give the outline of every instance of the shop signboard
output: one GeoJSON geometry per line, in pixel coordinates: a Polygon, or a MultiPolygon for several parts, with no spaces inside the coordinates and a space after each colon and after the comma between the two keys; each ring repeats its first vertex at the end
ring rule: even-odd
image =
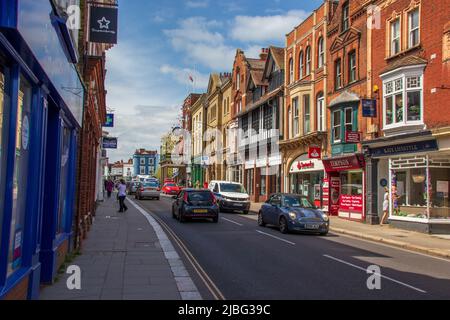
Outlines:
{"type": "Polygon", "coordinates": [[[303,172],[319,171],[323,171],[324,167],[322,161],[320,160],[314,159],[310,159],[312,160],[303,160],[294,161],[290,169],[291,174],[303,172]]]}
{"type": "Polygon", "coordinates": [[[430,140],[426,141],[422,141],[414,142],[403,144],[386,146],[384,147],[374,148],[370,149],[370,155],[373,157],[378,157],[391,156],[410,153],[426,152],[438,150],[437,140],[430,140]]]}
{"type": "Polygon", "coordinates": [[[321,159],[321,148],[319,147],[310,147],[308,153],[309,159],[321,159]]]}
{"type": "Polygon", "coordinates": [[[355,170],[363,168],[365,166],[364,159],[362,155],[353,155],[353,156],[334,158],[323,160],[323,163],[327,172],[337,172],[351,170],[355,170]]]}
{"type": "Polygon", "coordinates": [[[377,101],[374,99],[362,99],[362,107],[363,117],[373,118],[377,117],[377,101]]]}
{"type": "Polygon", "coordinates": [[[117,149],[118,147],[118,140],[117,138],[109,137],[103,137],[103,149],[117,149]]]}
{"type": "Polygon", "coordinates": [[[322,205],[325,210],[325,211],[329,211],[329,204],[330,194],[329,196],[330,189],[330,185],[328,177],[325,177],[323,181],[322,190],[322,205]]]}
{"type": "Polygon", "coordinates": [[[363,211],[363,196],[361,195],[341,195],[340,198],[340,210],[343,211],[349,212],[362,213],[363,211]]]}
{"type": "Polygon", "coordinates": [[[341,182],[339,177],[331,177],[330,180],[330,214],[333,215],[338,215],[339,209],[340,201],[341,182]]]}
{"type": "Polygon", "coordinates": [[[90,11],[89,41],[97,43],[116,44],[117,42],[118,20],[118,9],[114,7],[101,7],[91,6],[90,11]]]}
{"type": "Polygon", "coordinates": [[[103,127],[112,128],[114,127],[114,114],[106,114],[106,120],[104,125],[103,126],[103,127]]]}
{"type": "Polygon", "coordinates": [[[345,142],[348,143],[354,143],[352,144],[360,143],[361,141],[361,133],[359,132],[350,131],[346,131],[345,134],[345,142]]]}

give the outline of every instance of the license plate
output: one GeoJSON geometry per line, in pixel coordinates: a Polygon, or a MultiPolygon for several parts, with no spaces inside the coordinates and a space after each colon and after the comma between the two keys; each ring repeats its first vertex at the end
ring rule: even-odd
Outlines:
{"type": "Polygon", "coordinates": [[[149,188],[144,189],[147,191],[154,191],[157,189],[149,188]]]}
{"type": "Polygon", "coordinates": [[[307,229],[316,230],[320,228],[320,225],[316,224],[310,224],[306,226],[307,229]]]}
{"type": "Polygon", "coordinates": [[[192,211],[195,213],[201,214],[205,213],[208,213],[208,210],[202,209],[197,209],[192,211]]]}
{"type": "Polygon", "coordinates": [[[236,207],[241,207],[242,205],[243,204],[236,203],[232,204],[236,207]]]}

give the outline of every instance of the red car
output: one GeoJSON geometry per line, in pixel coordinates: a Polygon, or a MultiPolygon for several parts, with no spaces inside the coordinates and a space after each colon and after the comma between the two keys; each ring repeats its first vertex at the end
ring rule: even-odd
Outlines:
{"type": "Polygon", "coordinates": [[[167,195],[178,195],[179,193],[182,189],[181,187],[174,183],[169,182],[164,185],[162,189],[163,193],[167,195]]]}

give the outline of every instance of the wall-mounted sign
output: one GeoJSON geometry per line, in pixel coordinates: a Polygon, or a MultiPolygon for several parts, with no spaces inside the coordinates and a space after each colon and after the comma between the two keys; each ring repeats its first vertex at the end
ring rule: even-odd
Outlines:
{"type": "Polygon", "coordinates": [[[387,179],[381,179],[380,182],[380,186],[383,187],[383,188],[388,186],[388,182],[387,179]]]}
{"type": "Polygon", "coordinates": [[[362,99],[362,109],[363,117],[366,117],[373,118],[377,117],[377,101],[374,99],[362,99]]]}
{"type": "Polygon", "coordinates": [[[336,172],[350,170],[355,170],[360,169],[365,167],[365,163],[364,158],[362,155],[354,155],[352,156],[342,157],[338,158],[334,158],[323,160],[323,163],[327,172],[336,172]]]}
{"type": "Polygon", "coordinates": [[[118,18],[118,9],[113,7],[99,7],[91,6],[90,11],[89,41],[98,43],[117,44],[118,18]]]}
{"type": "Polygon", "coordinates": [[[359,132],[350,131],[346,131],[345,134],[345,142],[348,143],[360,143],[361,141],[361,133],[359,132]]]}
{"type": "Polygon", "coordinates": [[[117,138],[109,137],[103,137],[103,149],[117,149],[118,145],[118,140],[117,138]]]}
{"type": "Polygon", "coordinates": [[[308,153],[309,160],[310,159],[321,159],[321,148],[319,147],[310,147],[308,153]]]}
{"type": "Polygon", "coordinates": [[[363,196],[357,195],[341,195],[340,198],[340,208],[338,208],[342,211],[345,211],[361,213],[363,212],[363,196]]]}
{"type": "Polygon", "coordinates": [[[433,151],[439,150],[438,145],[436,140],[430,140],[428,141],[421,141],[404,144],[383,147],[370,149],[370,155],[373,157],[379,157],[397,155],[402,154],[433,151]]]}
{"type": "Polygon", "coordinates": [[[114,114],[106,114],[106,119],[105,123],[103,127],[107,127],[111,128],[114,127],[114,114]]]}
{"type": "Polygon", "coordinates": [[[310,159],[312,160],[298,160],[294,161],[290,169],[291,174],[303,172],[318,171],[323,171],[324,167],[322,161],[320,160],[314,159],[310,159]]]}

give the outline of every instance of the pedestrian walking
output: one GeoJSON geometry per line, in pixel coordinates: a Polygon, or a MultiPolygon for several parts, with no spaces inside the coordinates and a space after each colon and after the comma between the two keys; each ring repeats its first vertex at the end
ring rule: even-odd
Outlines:
{"type": "Polygon", "coordinates": [[[120,208],[119,212],[124,212],[128,210],[128,208],[125,203],[127,186],[126,185],[125,181],[123,180],[124,179],[120,180],[120,183],[118,187],[118,195],[120,208]]]}
{"type": "Polygon", "coordinates": [[[200,182],[201,181],[197,180],[195,186],[196,189],[200,189],[200,182]]]}
{"type": "Polygon", "coordinates": [[[106,188],[108,199],[110,199],[112,194],[112,192],[114,188],[114,184],[111,179],[110,179],[106,181],[106,188]]]}
{"type": "Polygon", "coordinates": [[[382,225],[386,224],[386,221],[388,217],[389,211],[389,188],[385,187],[385,190],[383,204],[383,215],[381,220],[380,225],[382,225]]]}

